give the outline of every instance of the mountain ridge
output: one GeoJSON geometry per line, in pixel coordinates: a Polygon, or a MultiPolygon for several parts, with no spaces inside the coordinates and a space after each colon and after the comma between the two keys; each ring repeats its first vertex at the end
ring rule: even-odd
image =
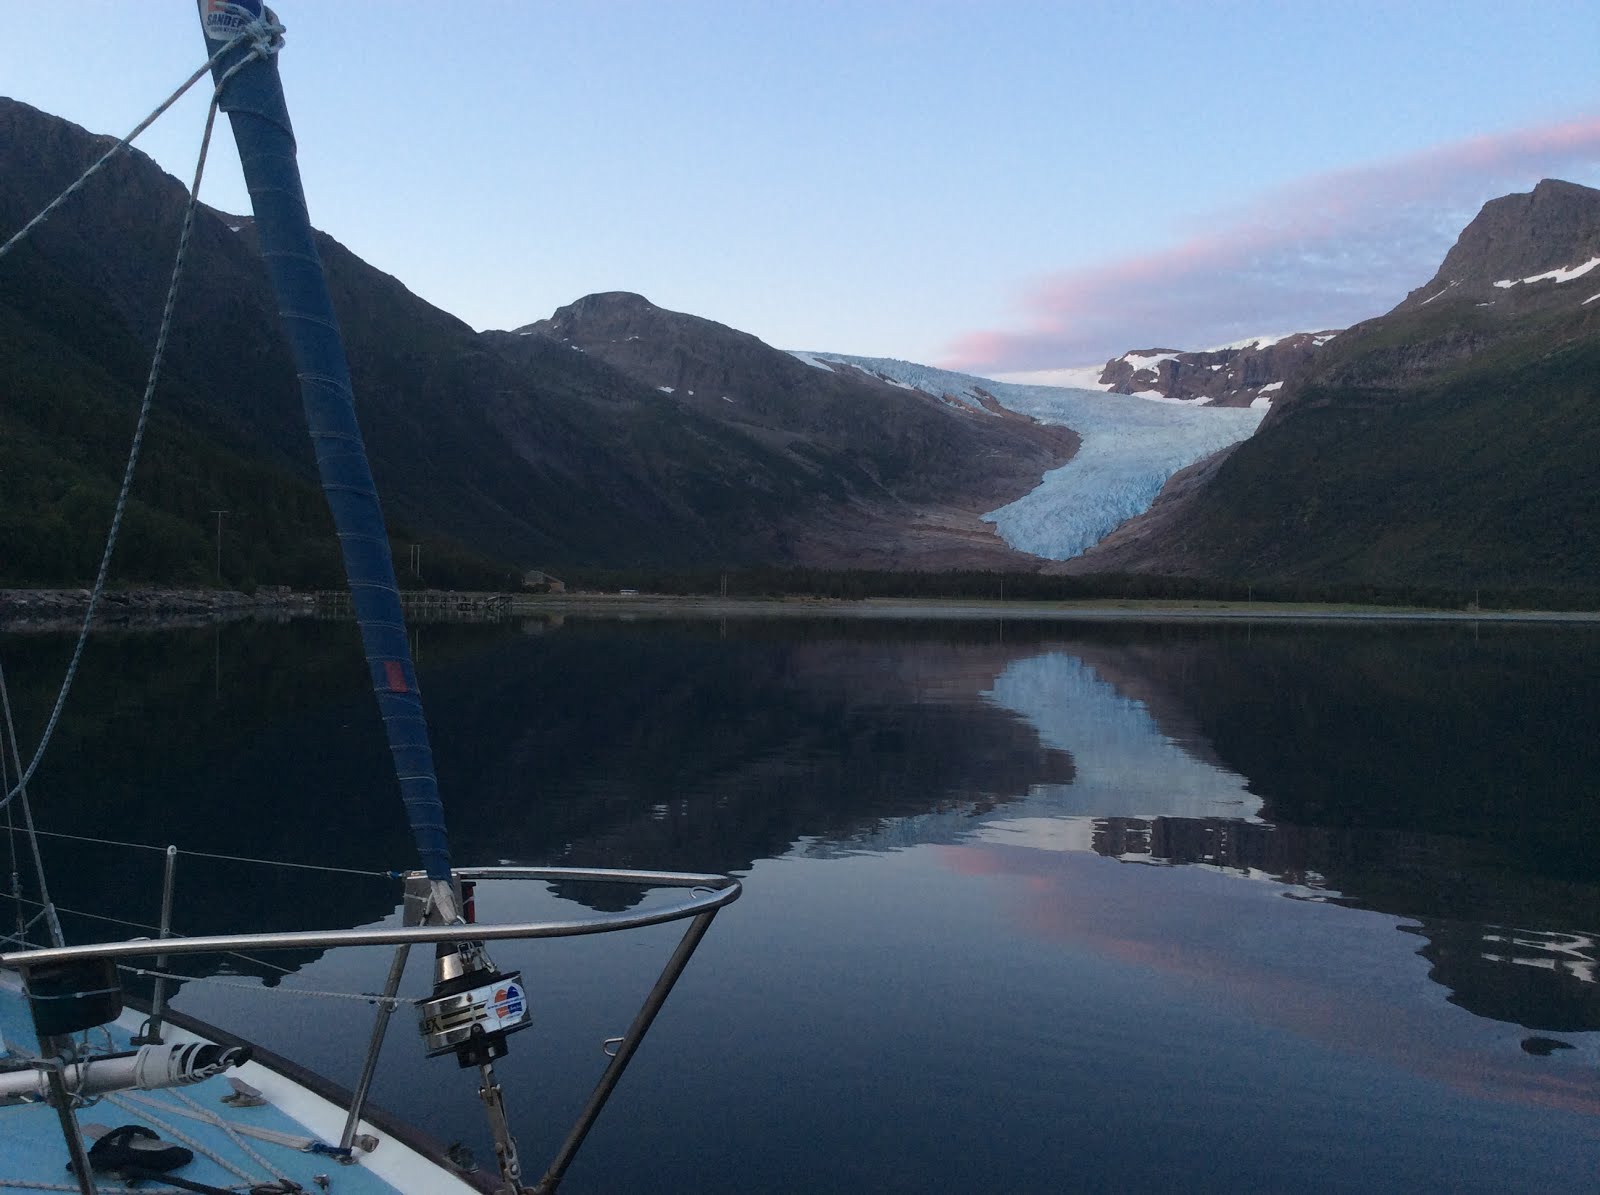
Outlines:
{"type": "Polygon", "coordinates": [[[1120,571],[1311,585],[1334,583],[1562,592],[1600,587],[1600,302],[1587,302],[1600,283],[1573,288],[1578,268],[1600,253],[1600,191],[1548,179],[1528,193],[1490,201],[1465,229],[1434,278],[1387,313],[1356,325],[1328,344],[1274,403],[1256,436],[1174,477],[1152,507],[1060,572],[1120,571]]]}
{"type": "MultiPolygon", "coordinates": [[[[629,361],[573,351],[537,334],[478,333],[319,232],[315,238],[343,329],[363,432],[391,522],[410,535],[433,536],[502,563],[501,578],[525,568],[785,564],[1032,568],[1036,562],[1006,546],[978,516],[1029,489],[1076,448],[1071,433],[1019,419],[999,428],[862,379],[837,379],[816,411],[794,395],[820,393],[805,366],[744,334],[682,316],[698,343],[680,342],[686,368],[720,360],[728,387],[745,386],[747,407],[667,393],[629,361]],[[846,394],[896,416],[878,429],[851,419],[846,394]],[[775,376],[796,394],[755,394],[775,376]],[[924,455],[945,467],[918,472],[924,455]]],[[[85,563],[51,544],[97,542],[117,472],[111,434],[137,403],[185,201],[184,187],[136,152],[117,157],[0,266],[0,314],[14,395],[0,415],[0,466],[29,482],[0,497],[0,525],[26,534],[29,551],[8,553],[0,579],[15,584],[82,581],[85,563]],[[107,440],[106,451],[74,464],[83,435],[107,440]]],[[[240,512],[229,532],[271,546],[250,568],[262,582],[330,583],[333,553],[318,545],[326,519],[305,502],[315,483],[293,372],[248,219],[199,209],[156,411],[161,433],[134,486],[135,523],[150,532],[118,564],[125,580],[203,581],[210,572],[211,509],[240,512]],[[277,535],[248,522],[293,508],[293,525],[277,535]],[[288,554],[305,565],[275,574],[288,554]]],[[[18,229],[112,142],[14,100],[0,99],[0,227],[18,229]]]]}
{"type": "MultiPolygon", "coordinates": [[[[1068,425],[1060,395],[879,359],[778,351],[746,333],[618,291],[586,296],[520,329],[478,333],[319,232],[316,240],[341,319],[372,463],[396,527],[512,577],[522,568],[786,565],[902,569],[976,568],[1149,574],[1309,583],[1583,586],[1600,570],[1600,475],[1600,191],[1546,179],[1528,193],[1489,201],[1446,256],[1435,278],[1387,313],[1340,333],[1304,333],[1197,352],[1138,349],[1106,363],[1095,384],[1107,398],[1154,393],[1178,406],[1271,404],[1258,434],[1197,463],[1177,441],[1160,446],[1162,478],[1180,463],[1155,505],[1076,559],[1045,564],[1055,527],[1106,496],[1043,484],[1074,462],[1129,498],[1147,493],[1104,447],[1136,425],[1104,423],[1105,403],[1076,407],[1089,439],[1068,425]]],[[[0,267],[0,363],[13,388],[0,417],[0,472],[19,481],[0,496],[1,582],[81,581],[87,547],[98,540],[139,390],[183,204],[183,188],[140,154],[115,162],[0,267]]],[[[160,463],[140,471],[121,568],[126,579],[204,580],[210,573],[212,511],[231,511],[234,567],[263,582],[324,577],[332,562],[288,356],[248,220],[201,208],[152,436],[160,463]]],[[[0,98],[0,227],[16,228],[111,142],[24,105],[0,98]]]]}

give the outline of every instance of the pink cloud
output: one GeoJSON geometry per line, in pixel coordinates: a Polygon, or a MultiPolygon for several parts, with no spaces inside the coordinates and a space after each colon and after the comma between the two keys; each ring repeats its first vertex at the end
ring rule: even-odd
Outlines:
{"type": "Polygon", "coordinates": [[[1260,334],[1339,327],[1382,313],[1431,277],[1454,238],[1483,202],[1512,190],[1528,189],[1541,178],[1558,174],[1582,182],[1600,182],[1600,116],[1468,139],[1380,163],[1320,174],[1270,192],[1184,242],[1155,252],[1045,276],[1021,295],[1022,328],[973,332],[954,341],[943,364],[963,371],[988,373],[1084,365],[1142,347],[1198,348],[1260,334]]]}

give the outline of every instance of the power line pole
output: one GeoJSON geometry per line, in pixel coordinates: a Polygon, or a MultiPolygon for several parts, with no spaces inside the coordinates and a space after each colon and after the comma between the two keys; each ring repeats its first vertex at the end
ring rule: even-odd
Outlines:
{"type": "Polygon", "coordinates": [[[216,576],[218,584],[222,583],[221,554],[223,518],[231,512],[227,510],[211,510],[217,519],[216,530],[216,576]]]}

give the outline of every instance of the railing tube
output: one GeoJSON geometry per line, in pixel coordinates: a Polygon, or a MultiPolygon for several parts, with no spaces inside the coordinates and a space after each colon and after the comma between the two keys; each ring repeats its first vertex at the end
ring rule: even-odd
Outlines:
{"type": "Polygon", "coordinates": [[[714,907],[693,919],[651,991],[623,1037],[579,1117],[534,1190],[535,1195],[554,1195],[566,1172],[627,1066],[718,911],[714,907]]]}
{"type": "MultiPolygon", "coordinates": [[[[235,951],[325,949],[354,946],[415,944],[457,941],[461,931],[457,926],[419,926],[383,929],[372,928],[172,937],[155,946],[149,939],[0,953],[0,965],[25,973],[38,966],[91,959],[121,960],[166,954],[174,956],[235,951]]],[[[461,869],[462,878],[525,878],[551,881],[589,879],[654,886],[694,887],[697,893],[681,903],[578,920],[523,923],[476,923],[470,929],[475,941],[569,937],[633,929],[698,916],[737,900],[743,888],[738,880],[728,876],[554,868],[540,869],[484,869],[461,869]]]]}
{"type": "Polygon", "coordinates": [[[72,1048],[71,1037],[46,1037],[40,1039],[41,1052],[45,1055],[46,1079],[50,1092],[50,1101],[57,1112],[73,1171],[81,1195],[98,1195],[98,1190],[74,1107],[74,1097],[67,1087],[60,1061],[72,1048]]]}
{"type": "MultiPolygon", "coordinates": [[[[403,944],[396,949],[385,984],[383,995],[379,1002],[373,1030],[361,1073],[353,1093],[347,1118],[339,1143],[346,1151],[352,1147],[378,1062],[387,1027],[395,1006],[395,998],[405,967],[411,946],[403,944]]],[[[354,1161],[352,1154],[341,1157],[341,1161],[354,1161]]]]}
{"type": "MultiPolygon", "coordinates": [[[[168,939],[171,935],[171,922],[175,883],[175,872],[178,850],[177,846],[169,844],[166,848],[162,904],[159,922],[159,939],[168,939]]],[[[156,976],[150,1016],[143,1032],[134,1040],[134,1044],[161,1044],[161,1029],[166,999],[166,979],[164,973],[156,976]]],[[[169,963],[168,955],[160,954],[155,959],[155,970],[165,973],[169,963]]]]}

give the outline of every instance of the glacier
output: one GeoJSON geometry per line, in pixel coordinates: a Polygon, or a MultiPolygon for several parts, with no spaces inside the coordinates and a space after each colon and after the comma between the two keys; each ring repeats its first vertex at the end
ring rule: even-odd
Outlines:
{"type": "Polygon", "coordinates": [[[1224,408],[1183,405],[1083,389],[1001,382],[899,360],[819,353],[795,354],[813,365],[852,366],[880,378],[985,412],[984,395],[1013,411],[1046,423],[1067,426],[1080,436],[1080,448],[1070,462],[1045,474],[1039,485],[1025,496],[982,516],[1012,548],[1050,560],[1066,560],[1082,554],[1125,521],[1147,510],[1172,474],[1253,434],[1266,412],[1265,408],[1224,408]]]}

